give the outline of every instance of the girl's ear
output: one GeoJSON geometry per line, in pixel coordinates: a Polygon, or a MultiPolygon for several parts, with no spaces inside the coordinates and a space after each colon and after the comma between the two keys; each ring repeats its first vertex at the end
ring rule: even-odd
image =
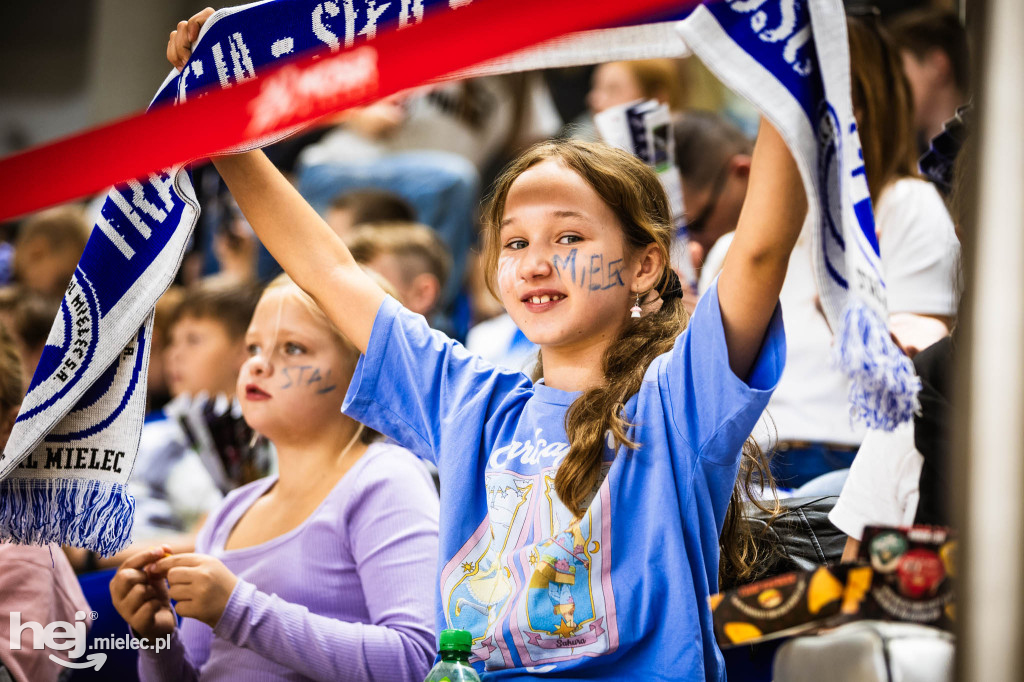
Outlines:
{"type": "Polygon", "coordinates": [[[634,289],[643,292],[649,291],[657,285],[663,273],[666,264],[662,252],[654,242],[641,249],[635,262],[634,273],[634,289]]]}

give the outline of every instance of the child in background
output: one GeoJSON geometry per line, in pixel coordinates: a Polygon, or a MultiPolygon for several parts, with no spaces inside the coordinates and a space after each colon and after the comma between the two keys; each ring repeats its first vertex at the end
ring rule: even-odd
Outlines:
{"type": "Polygon", "coordinates": [[[167,547],[137,553],[123,564],[110,585],[115,607],[139,635],[152,638],[174,632],[170,651],[140,653],[140,678],[151,681],[270,679],[423,680],[433,654],[433,566],[437,551],[438,500],[428,476],[413,455],[401,447],[377,442],[378,434],[338,413],[359,355],[307,295],[282,275],[265,290],[245,337],[249,356],[237,382],[246,422],[275,443],[280,473],[233,491],[205,524],[196,542],[196,554],[165,555],[167,547]],[[177,614],[186,617],[178,630],[169,599],[175,599],[177,614]]]}
{"type": "Polygon", "coordinates": [[[170,329],[173,316],[185,297],[185,289],[179,286],[171,286],[156,303],[154,314],[154,321],[147,378],[147,413],[158,419],[162,414],[159,408],[171,400],[172,396],[168,385],[165,356],[170,340],[170,329]]]}
{"type": "MultiPolygon", "coordinates": [[[[67,558],[57,544],[42,546],[5,543],[0,543],[0,630],[0,680],[13,680],[17,682],[52,682],[69,677],[71,670],[51,660],[52,655],[68,661],[66,652],[33,648],[34,634],[31,628],[22,629],[20,638],[21,648],[16,650],[11,647],[11,614],[18,612],[22,624],[30,622],[46,625],[57,621],[89,623],[89,606],[67,558]],[[75,619],[79,612],[83,617],[75,619]]],[[[6,445],[18,413],[23,391],[21,364],[16,345],[4,324],[0,322],[0,448],[6,445]]]]}
{"type": "Polygon", "coordinates": [[[382,222],[362,225],[353,229],[345,240],[356,261],[384,277],[395,289],[406,308],[429,319],[436,310],[451,267],[451,258],[445,245],[431,228],[425,225],[409,222],[382,222]]]}
{"type": "Polygon", "coordinates": [[[382,222],[416,222],[415,210],[406,200],[390,191],[372,188],[367,188],[343,193],[332,201],[326,212],[325,220],[339,236],[346,240],[351,230],[361,225],[382,222]]]}
{"type": "Polygon", "coordinates": [[[7,327],[14,340],[20,356],[23,374],[24,385],[29,385],[44,348],[53,322],[59,311],[60,299],[49,297],[36,291],[30,290],[18,285],[0,287],[0,319],[7,327]]]}
{"type": "Polygon", "coordinates": [[[171,316],[168,326],[169,341],[163,356],[169,392],[174,398],[162,418],[155,416],[144,425],[140,444],[139,459],[130,482],[131,493],[136,497],[136,537],[138,542],[168,541],[168,534],[185,534],[178,550],[191,548],[192,535],[206,513],[216,505],[227,492],[254,479],[232,480],[221,464],[205,453],[205,458],[195,451],[177,419],[174,402],[195,400],[200,395],[235,397],[235,387],[241,366],[247,359],[244,337],[258,297],[256,290],[249,286],[202,283],[187,294],[171,316]]]}
{"type": "MultiPolygon", "coordinates": [[[[361,353],[343,408],[350,415],[420,453],[429,452],[438,466],[446,518],[442,530],[438,626],[470,630],[478,665],[511,680],[542,677],[722,680],[725,668],[713,634],[708,598],[718,587],[720,533],[725,557],[741,572],[757,559],[742,552],[734,500],[742,447],[783,370],[785,346],[777,302],[791,251],[807,210],[801,179],[787,147],[773,127],[763,124],[755,150],[746,204],[721,274],[687,323],[680,284],[668,261],[673,232],[667,199],[655,173],[631,154],[602,145],[568,141],[540,144],[519,157],[499,178],[485,214],[486,252],[491,280],[514,321],[542,351],[541,381],[487,364],[404,309],[367,276],[347,248],[260,151],[215,159],[216,167],[266,248],[361,353]]],[[[205,10],[171,34],[166,54],[174,65],[184,65],[200,26],[211,14],[205,10]]]]}
{"type": "Polygon", "coordinates": [[[62,297],[86,245],[91,230],[80,207],[69,205],[43,211],[26,220],[19,232],[15,245],[14,263],[16,280],[29,290],[36,291],[48,297],[58,299],[62,297]]]}

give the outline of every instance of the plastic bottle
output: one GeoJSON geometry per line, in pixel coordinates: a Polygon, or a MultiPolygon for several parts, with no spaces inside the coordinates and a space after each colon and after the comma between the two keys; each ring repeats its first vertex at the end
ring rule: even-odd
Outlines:
{"type": "Polygon", "coordinates": [[[472,636],[470,632],[463,630],[443,630],[440,636],[439,654],[441,659],[432,669],[424,682],[480,682],[480,677],[468,661],[472,646],[472,636]]]}

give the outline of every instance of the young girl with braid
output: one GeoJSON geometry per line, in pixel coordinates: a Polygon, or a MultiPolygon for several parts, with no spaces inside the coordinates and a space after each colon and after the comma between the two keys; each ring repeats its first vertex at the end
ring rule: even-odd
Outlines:
{"type": "MultiPolygon", "coordinates": [[[[807,206],[793,157],[776,131],[764,123],[755,148],[747,199],[722,272],[688,321],[668,256],[672,227],[666,197],[654,172],[630,154],[599,144],[567,141],[544,143],[525,152],[499,177],[485,212],[486,252],[492,284],[514,321],[541,350],[540,379],[490,366],[404,309],[360,269],[342,242],[260,151],[221,158],[214,161],[248,220],[274,257],[362,354],[343,403],[345,413],[435,462],[440,472],[441,502],[437,627],[467,629],[473,635],[475,664],[491,678],[724,680],[723,661],[714,639],[707,597],[718,589],[720,540],[740,466],[743,446],[781,374],[786,350],[777,299],[807,206]]],[[[167,54],[177,66],[184,63],[202,15],[172,35],[167,54]]],[[[725,556],[742,571],[748,558],[728,531],[721,538],[725,556]]]]}

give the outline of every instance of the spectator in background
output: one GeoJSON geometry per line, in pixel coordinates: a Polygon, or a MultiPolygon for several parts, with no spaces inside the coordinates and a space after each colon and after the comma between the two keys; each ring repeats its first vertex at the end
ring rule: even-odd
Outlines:
{"type": "Polygon", "coordinates": [[[202,284],[186,292],[184,298],[171,315],[168,325],[169,341],[165,354],[165,358],[168,385],[172,396],[186,394],[194,396],[204,392],[211,395],[234,395],[238,370],[247,357],[243,341],[244,334],[254,309],[257,293],[253,287],[241,285],[212,283],[202,284]]]}
{"type": "Polygon", "coordinates": [[[155,307],[147,380],[147,414],[155,411],[171,400],[171,395],[166,374],[165,354],[169,343],[171,322],[177,308],[184,301],[185,291],[181,286],[172,286],[159,299],[155,307]]]}
{"type": "Polygon", "coordinates": [[[86,245],[91,230],[80,207],[70,205],[53,208],[34,215],[25,221],[20,230],[15,245],[14,263],[16,280],[27,289],[57,299],[62,297],[86,245]]]}
{"type": "Polygon", "coordinates": [[[593,71],[590,89],[586,97],[588,110],[564,127],[561,135],[589,141],[598,141],[600,137],[596,129],[593,116],[615,106],[639,100],[654,99],[669,105],[671,111],[680,111],[685,105],[680,66],[672,59],[643,60],[608,62],[600,65],[593,71]]]}
{"type": "Polygon", "coordinates": [[[917,147],[919,151],[927,150],[927,142],[941,132],[943,125],[968,98],[970,69],[968,43],[965,29],[955,13],[934,9],[920,9],[900,15],[889,24],[889,31],[893,42],[899,51],[903,67],[912,91],[917,147]]]}
{"type": "MultiPolygon", "coordinates": [[[[74,623],[84,621],[90,625],[90,609],[72,568],[58,545],[21,545],[0,542],[0,634],[0,680],[12,680],[16,682],[53,682],[70,678],[72,670],[53,661],[53,657],[69,660],[66,652],[34,648],[34,634],[31,628],[23,629],[20,636],[20,649],[11,648],[11,621],[8,614],[19,613],[21,623],[33,622],[45,625],[59,621],[74,623]]],[[[6,445],[15,421],[24,390],[20,360],[16,343],[4,324],[0,322],[0,448],[6,445]]]]}
{"type": "Polygon", "coordinates": [[[369,188],[350,191],[340,195],[332,201],[325,215],[325,220],[338,235],[346,240],[352,228],[369,223],[394,223],[405,222],[412,223],[417,220],[415,210],[406,200],[391,191],[369,188]]]}
{"type": "Polygon", "coordinates": [[[882,28],[872,19],[852,17],[847,21],[850,40],[852,89],[854,110],[858,123],[868,186],[875,211],[875,222],[889,307],[891,331],[910,356],[949,333],[958,305],[957,283],[960,247],[952,221],[941,197],[933,185],[917,176],[917,150],[913,120],[913,103],[909,83],[903,73],[900,59],[882,28]]]}
{"type": "MultiPolygon", "coordinates": [[[[957,310],[959,244],[948,212],[933,185],[915,176],[916,151],[910,90],[897,53],[873,17],[848,19],[854,112],[858,122],[867,182],[875,210],[875,221],[893,334],[909,355],[945,336],[957,310]]],[[[809,230],[806,225],[792,256],[780,299],[787,334],[787,366],[767,409],[778,435],[774,444],[770,426],[757,435],[763,447],[775,447],[771,463],[774,476],[783,487],[798,488],[820,476],[831,474],[828,482],[819,481],[813,493],[838,493],[865,433],[863,425],[851,421],[847,398],[849,381],[831,362],[832,333],[820,308],[811,262],[809,230]]]]}
{"type": "MultiPolygon", "coordinates": [[[[953,333],[920,352],[914,359],[915,369],[923,382],[919,397],[921,409],[912,422],[903,423],[893,432],[869,430],[852,465],[838,502],[828,515],[831,522],[848,536],[843,558],[848,561],[856,556],[865,526],[952,525],[951,501],[955,493],[951,461],[951,448],[954,395],[953,371],[959,351],[958,332],[954,329],[953,333]]],[[[975,142],[969,121],[960,113],[945,125],[944,140],[932,140],[932,147],[942,147],[949,155],[950,164],[934,170],[933,182],[952,189],[949,205],[957,226],[963,225],[975,211],[974,194],[967,186],[976,168],[975,142]]]]}
{"type": "Polygon", "coordinates": [[[0,288],[0,319],[7,327],[13,337],[21,359],[24,385],[28,386],[44,349],[49,333],[60,307],[60,299],[53,298],[17,285],[0,288]]]}
{"type": "Polygon", "coordinates": [[[719,114],[701,111],[690,111],[676,118],[673,124],[673,133],[676,147],[675,156],[682,180],[686,222],[695,267],[699,276],[699,293],[705,292],[721,269],[746,193],[751,161],[752,141],[737,127],[719,114]]]}
{"type": "Polygon", "coordinates": [[[655,99],[668,105],[672,111],[680,111],[683,107],[683,93],[680,84],[680,72],[676,62],[670,59],[642,60],[610,62],[602,64],[595,69],[592,80],[592,87],[587,96],[587,102],[592,114],[599,113],[611,107],[641,99],[655,99]]]}
{"type": "Polygon", "coordinates": [[[410,222],[381,222],[359,226],[348,234],[346,241],[355,260],[384,277],[396,290],[405,306],[413,312],[423,315],[429,319],[436,311],[451,265],[451,258],[445,246],[432,229],[424,225],[410,222]]]}

